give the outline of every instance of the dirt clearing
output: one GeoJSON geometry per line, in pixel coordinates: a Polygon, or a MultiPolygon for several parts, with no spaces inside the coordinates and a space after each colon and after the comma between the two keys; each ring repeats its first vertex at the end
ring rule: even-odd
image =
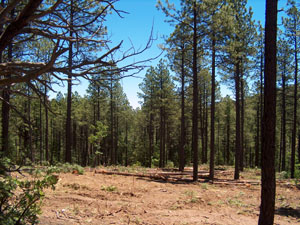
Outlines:
{"type": "MultiPolygon", "coordinates": [[[[147,177],[142,177],[97,173],[87,170],[82,176],[75,173],[59,174],[59,180],[55,190],[47,190],[42,209],[43,213],[40,217],[40,223],[57,225],[64,224],[149,224],[181,225],[185,224],[244,225],[257,224],[259,212],[260,196],[260,187],[256,172],[242,173],[242,178],[238,183],[232,180],[233,170],[220,171],[216,172],[217,182],[212,184],[204,180],[194,183],[186,181],[189,177],[187,173],[181,175],[182,181],[172,179],[172,174],[155,179],[147,177]]],[[[277,184],[275,224],[300,224],[300,190],[288,180],[277,184]]],[[[155,170],[144,170],[143,174],[159,174],[163,171],[155,170]]]]}

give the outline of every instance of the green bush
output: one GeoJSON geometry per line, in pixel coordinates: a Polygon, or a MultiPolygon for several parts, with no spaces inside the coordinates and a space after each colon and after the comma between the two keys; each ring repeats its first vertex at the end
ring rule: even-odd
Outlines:
{"type": "Polygon", "coordinates": [[[76,164],[71,164],[67,163],[63,164],[59,163],[54,166],[48,167],[47,171],[48,170],[49,170],[54,173],[69,173],[75,171],[77,171],[80,175],[84,174],[84,168],[76,164]]]}
{"type": "Polygon", "coordinates": [[[168,160],[166,166],[166,168],[171,169],[175,168],[174,167],[174,163],[172,161],[168,160]]]}
{"type": "Polygon", "coordinates": [[[14,168],[9,159],[4,158],[0,160],[0,224],[6,225],[21,224],[34,224],[38,222],[38,216],[41,212],[40,205],[41,205],[41,201],[44,196],[43,190],[51,186],[54,190],[54,186],[57,182],[57,176],[52,175],[50,171],[46,171],[43,175],[39,172],[35,173],[34,179],[28,180],[24,178],[20,179],[11,175],[11,171],[21,171],[18,169],[14,169],[14,168]]]}

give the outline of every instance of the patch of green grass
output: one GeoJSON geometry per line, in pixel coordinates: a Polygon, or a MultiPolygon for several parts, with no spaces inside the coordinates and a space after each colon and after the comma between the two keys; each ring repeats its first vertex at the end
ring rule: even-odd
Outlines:
{"type": "Polygon", "coordinates": [[[63,164],[59,163],[54,166],[47,167],[49,168],[47,169],[53,173],[75,173],[81,175],[85,174],[84,173],[84,168],[76,164],[71,164],[67,163],[63,164]]]}
{"type": "Polygon", "coordinates": [[[196,192],[189,190],[185,191],[184,193],[188,198],[187,202],[190,203],[195,203],[199,202],[199,200],[196,195],[196,192]]]}
{"type": "Polygon", "coordinates": [[[242,201],[236,198],[229,198],[226,200],[228,205],[236,206],[239,207],[243,207],[244,205],[242,201]]]}
{"type": "Polygon", "coordinates": [[[63,184],[63,187],[68,187],[75,190],[79,190],[80,189],[85,190],[89,190],[89,187],[85,186],[86,185],[81,185],[77,183],[73,183],[69,184],[63,184]]]}
{"type": "Polygon", "coordinates": [[[201,188],[204,190],[208,190],[208,184],[207,183],[203,183],[202,185],[201,183],[201,188]]]}
{"type": "Polygon", "coordinates": [[[101,188],[101,190],[108,192],[117,192],[118,190],[116,186],[112,185],[106,186],[102,185],[101,188]]]}

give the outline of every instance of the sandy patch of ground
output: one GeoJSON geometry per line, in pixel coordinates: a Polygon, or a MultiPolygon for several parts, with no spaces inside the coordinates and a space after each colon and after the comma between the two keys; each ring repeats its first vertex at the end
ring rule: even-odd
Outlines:
{"type": "MultiPolygon", "coordinates": [[[[228,179],[233,177],[233,171],[219,175],[219,179],[224,178],[224,183],[213,184],[206,182],[173,182],[128,176],[100,174],[86,171],[84,175],[70,174],[59,174],[59,181],[54,191],[47,189],[42,208],[43,213],[40,217],[40,223],[57,225],[70,224],[119,224],[176,225],[191,224],[246,225],[257,224],[259,212],[260,196],[260,185],[250,183],[236,184],[228,179]]],[[[277,211],[274,224],[284,225],[289,224],[300,224],[300,190],[293,185],[286,184],[277,186],[276,203],[277,211]]],[[[244,176],[250,176],[246,172],[244,176]]]]}

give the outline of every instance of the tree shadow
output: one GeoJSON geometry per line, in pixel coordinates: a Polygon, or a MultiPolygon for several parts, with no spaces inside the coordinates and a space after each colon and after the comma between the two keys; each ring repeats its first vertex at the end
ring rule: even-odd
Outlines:
{"type": "Polygon", "coordinates": [[[290,207],[279,207],[281,208],[277,208],[275,211],[275,212],[277,215],[286,216],[290,216],[296,218],[300,218],[300,208],[295,209],[290,207]]]}

